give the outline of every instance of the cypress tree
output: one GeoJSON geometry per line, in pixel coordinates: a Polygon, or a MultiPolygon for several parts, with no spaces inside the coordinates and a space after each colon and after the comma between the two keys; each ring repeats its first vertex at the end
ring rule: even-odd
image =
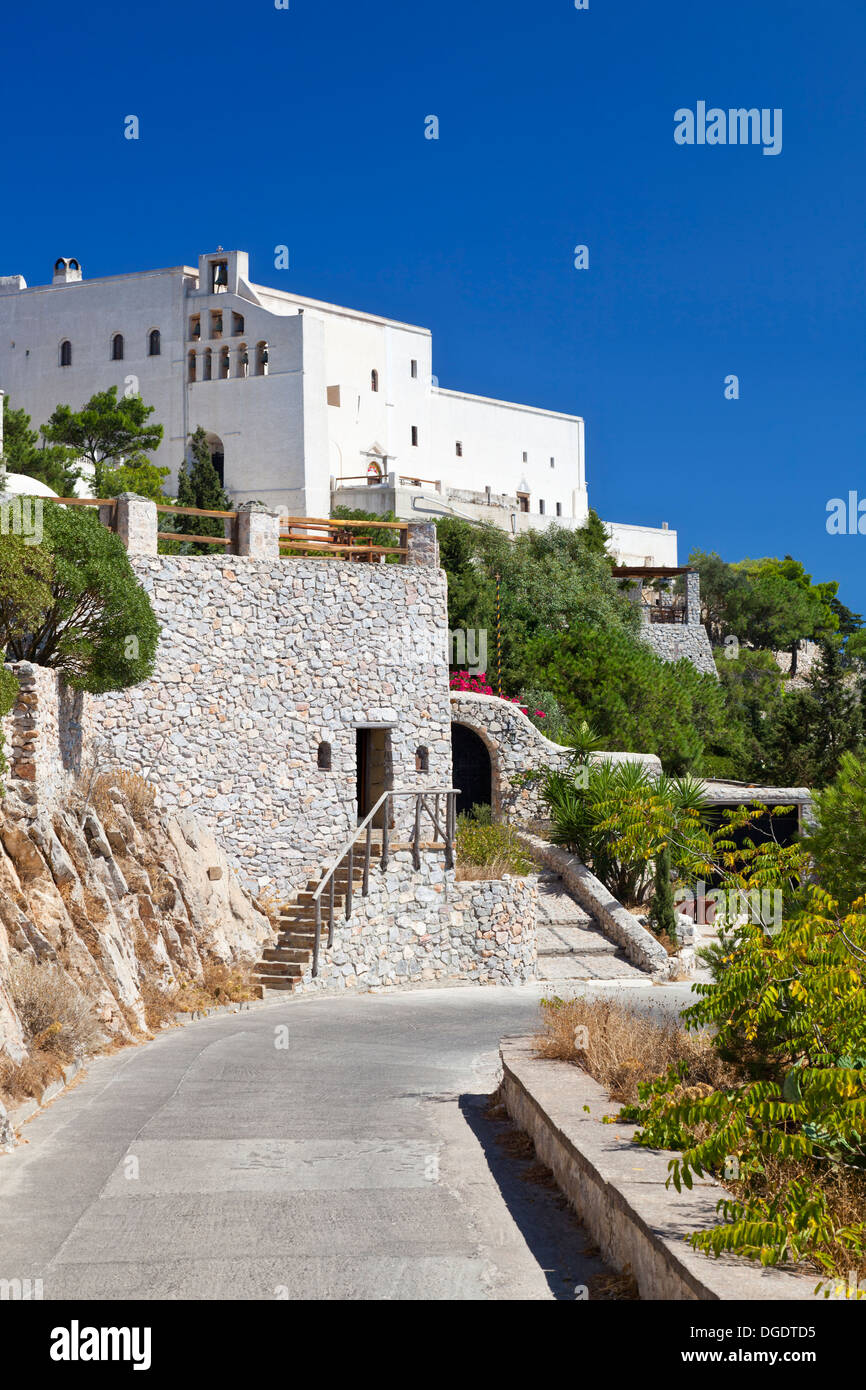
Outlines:
{"type": "Polygon", "coordinates": [[[665,846],[657,855],[655,867],[653,896],[649,916],[652,927],[659,936],[665,931],[673,944],[678,945],[676,910],[671,882],[670,850],[665,846]]]}
{"type": "MultiPolygon", "coordinates": [[[[190,458],[184,462],[180,470],[178,479],[177,504],[184,507],[226,511],[232,510],[231,502],[224,490],[212,461],[205,431],[200,425],[191,436],[190,458]]],[[[183,535],[206,535],[218,537],[224,535],[224,522],[218,518],[187,516],[176,516],[174,530],[183,535]]],[[[218,548],[205,545],[192,545],[192,549],[202,552],[211,552],[218,548]]]]}

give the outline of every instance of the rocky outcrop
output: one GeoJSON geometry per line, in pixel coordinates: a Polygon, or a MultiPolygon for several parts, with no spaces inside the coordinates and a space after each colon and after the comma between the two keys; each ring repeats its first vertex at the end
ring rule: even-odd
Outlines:
{"type": "Polygon", "coordinates": [[[0,1055],[18,1063],[26,1056],[26,1037],[9,988],[12,968],[20,958],[51,963],[67,974],[91,1001],[106,1041],[126,1042],[146,1027],[145,1000],[149,990],[169,990],[186,981],[201,981],[208,961],[232,965],[257,959],[272,933],[268,918],[256,908],[212,835],[189,812],[161,813],[141,798],[114,786],[101,790],[98,810],[89,807],[82,821],[70,808],[36,814],[12,793],[0,802],[0,1055]]]}

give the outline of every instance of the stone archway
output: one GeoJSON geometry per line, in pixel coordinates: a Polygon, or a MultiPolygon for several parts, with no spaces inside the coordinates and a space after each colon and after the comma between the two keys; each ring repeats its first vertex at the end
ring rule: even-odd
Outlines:
{"type": "Polygon", "coordinates": [[[457,802],[457,813],[469,812],[474,805],[489,806],[493,811],[493,770],[490,752],[484,740],[479,733],[468,725],[453,720],[451,727],[452,737],[453,784],[459,791],[457,802]]]}

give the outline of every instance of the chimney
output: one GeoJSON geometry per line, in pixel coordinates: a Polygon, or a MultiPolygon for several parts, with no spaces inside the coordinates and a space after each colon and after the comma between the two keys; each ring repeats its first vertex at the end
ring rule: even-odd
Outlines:
{"type": "Polygon", "coordinates": [[[56,285],[79,282],[83,279],[80,264],[77,259],[59,257],[55,263],[52,284],[56,285]]]}

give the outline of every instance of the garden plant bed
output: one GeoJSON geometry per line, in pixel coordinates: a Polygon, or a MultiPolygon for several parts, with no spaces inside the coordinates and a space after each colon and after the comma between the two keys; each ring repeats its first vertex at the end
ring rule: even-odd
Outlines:
{"type": "Polygon", "coordinates": [[[500,1049],[503,1068],[502,1096],[510,1117],[531,1137],[540,1160],[552,1170],[560,1187],[610,1264],[634,1276],[641,1298],[651,1300],[813,1300],[818,1277],[814,1274],[762,1268],[749,1261],[723,1256],[714,1260],[692,1249],[684,1239],[690,1232],[717,1224],[716,1204],[726,1191],[712,1179],[696,1180],[692,1189],[678,1193],[667,1185],[669,1154],[636,1146],[632,1141],[637,1126],[623,1123],[605,1124],[602,1118],[616,1114],[620,1105],[610,1100],[606,1090],[579,1068],[537,1056],[532,1038],[504,1039],[500,1049]]]}

